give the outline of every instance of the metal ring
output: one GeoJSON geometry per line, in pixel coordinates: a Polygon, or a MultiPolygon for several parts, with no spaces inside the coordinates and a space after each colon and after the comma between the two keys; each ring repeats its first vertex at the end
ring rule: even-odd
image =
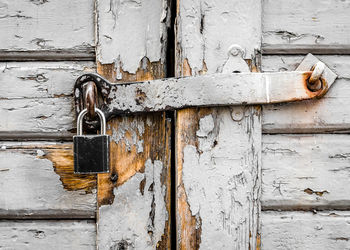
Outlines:
{"type": "Polygon", "coordinates": [[[314,66],[312,70],[312,73],[309,79],[310,86],[311,85],[318,84],[318,79],[319,81],[325,69],[325,65],[324,63],[319,61],[314,66]]]}
{"type": "Polygon", "coordinates": [[[95,110],[96,106],[96,102],[95,104],[96,98],[96,90],[95,83],[92,81],[88,82],[87,82],[86,86],[84,104],[88,111],[89,118],[92,118],[96,116],[95,110]]]}
{"type": "MultiPolygon", "coordinates": [[[[94,110],[98,115],[100,119],[101,127],[101,134],[104,135],[106,134],[106,121],[104,113],[100,110],[101,109],[96,108],[94,110]]],[[[88,111],[86,108],[80,112],[77,119],[77,135],[82,135],[82,126],[83,118],[88,111]]]]}

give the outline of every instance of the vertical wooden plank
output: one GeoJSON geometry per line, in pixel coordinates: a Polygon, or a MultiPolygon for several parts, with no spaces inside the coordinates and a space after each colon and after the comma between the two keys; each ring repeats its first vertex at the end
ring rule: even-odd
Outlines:
{"type": "MultiPolygon", "coordinates": [[[[223,107],[207,109],[185,109],[177,112],[176,129],[176,186],[177,249],[258,249],[260,244],[259,227],[261,172],[260,168],[261,148],[261,107],[223,107]]],[[[228,50],[231,45],[236,44],[241,45],[246,52],[244,58],[251,62],[255,62],[255,50],[260,48],[261,38],[261,1],[233,1],[177,0],[176,50],[176,76],[198,75],[208,73],[220,73],[228,59],[228,50]]]]}
{"type": "MultiPolygon", "coordinates": [[[[101,249],[170,249],[170,139],[171,123],[164,113],[155,113],[148,115],[142,115],[116,118],[108,123],[108,133],[112,136],[111,149],[111,170],[109,174],[98,174],[98,201],[99,207],[97,232],[98,236],[97,246],[101,249]]],[[[153,0],[143,1],[119,1],[115,0],[103,1],[97,0],[97,28],[98,32],[97,55],[98,72],[108,79],[114,82],[122,82],[148,80],[165,77],[166,73],[165,59],[167,38],[167,27],[170,15],[170,9],[166,0],[160,1],[153,0]]]]}

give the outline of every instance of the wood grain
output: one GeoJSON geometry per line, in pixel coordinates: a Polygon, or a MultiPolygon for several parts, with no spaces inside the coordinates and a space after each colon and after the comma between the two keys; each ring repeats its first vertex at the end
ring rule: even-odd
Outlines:
{"type": "Polygon", "coordinates": [[[262,27],[263,31],[262,44],[262,52],[265,54],[301,54],[306,53],[329,54],[350,54],[350,24],[348,20],[348,15],[350,8],[350,3],[348,0],[322,1],[313,0],[309,1],[300,1],[296,0],[288,1],[282,1],[264,0],[263,3],[262,27]]]}
{"type": "MultiPolygon", "coordinates": [[[[177,249],[238,249],[259,248],[260,177],[260,108],[239,106],[205,109],[184,109],[177,111],[176,130],[176,165],[177,249]]],[[[256,67],[255,50],[260,48],[261,38],[261,5],[255,1],[207,1],[177,0],[176,31],[176,77],[220,73],[229,61],[229,49],[232,44],[239,44],[245,52],[244,58],[250,60],[252,68],[256,67]]]]}
{"type": "Polygon", "coordinates": [[[77,0],[54,1],[38,0],[21,2],[2,0],[0,3],[0,29],[2,32],[0,39],[0,59],[5,60],[51,59],[85,60],[94,58],[94,1],[86,1],[82,2],[77,0]]]}
{"type": "Polygon", "coordinates": [[[318,212],[314,213],[310,212],[262,212],[262,249],[274,249],[278,250],[293,249],[318,249],[322,250],[335,249],[350,249],[350,216],[349,212],[333,211],[327,212],[318,212]]]}
{"type": "MultiPolygon", "coordinates": [[[[323,56],[318,56],[326,65],[338,75],[337,79],[326,95],[320,99],[305,101],[298,103],[292,103],[273,105],[263,105],[263,133],[319,133],[326,132],[347,133],[350,129],[350,115],[348,107],[350,105],[349,101],[350,89],[350,81],[349,56],[344,56],[327,55],[323,56]]],[[[303,56],[263,56],[262,61],[262,69],[264,72],[291,71],[295,69],[298,64],[302,61],[303,56]]]]}
{"type": "Polygon", "coordinates": [[[64,249],[91,250],[96,249],[96,230],[94,221],[80,221],[70,220],[68,221],[64,220],[56,221],[58,220],[22,221],[8,221],[0,221],[0,248],[5,249],[31,249],[44,250],[55,247],[57,249],[64,249]]]}
{"type": "Polygon", "coordinates": [[[261,140],[260,107],[230,107],[232,108],[198,109],[191,109],[181,110],[177,115],[176,136],[177,182],[177,218],[179,249],[197,249],[201,248],[208,249],[214,248],[221,249],[242,249],[255,248],[259,225],[260,197],[259,193],[261,140]],[[214,240],[220,237],[220,241],[214,240]]]}
{"type": "Polygon", "coordinates": [[[74,83],[77,77],[84,73],[96,71],[94,63],[89,62],[4,62],[0,64],[0,76],[1,80],[0,91],[0,114],[2,118],[0,122],[0,129],[1,137],[9,136],[22,133],[25,137],[25,133],[51,133],[51,137],[57,132],[56,138],[60,136],[59,134],[66,134],[74,131],[75,126],[74,121],[73,102],[73,93],[74,83]]]}
{"type": "Polygon", "coordinates": [[[49,143],[42,142],[34,144],[35,143],[2,142],[0,153],[0,172],[1,178],[0,185],[2,191],[0,197],[0,216],[3,218],[42,218],[46,216],[56,218],[94,218],[96,206],[96,176],[92,175],[75,175],[73,172],[73,153],[71,144],[49,143]]]}
{"type": "Polygon", "coordinates": [[[298,210],[329,209],[327,210],[340,209],[345,210],[350,208],[349,178],[350,170],[350,135],[313,134],[307,135],[263,135],[262,162],[262,206],[263,210],[298,210]]]}
{"type": "MultiPolygon", "coordinates": [[[[164,113],[154,113],[141,115],[115,118],[108,123],[108,133],[112,136],[110,174],[98,174],[98,196],[99,212],[97,224],[97,244],[100,249],[125,249],[129,248],[140,249],[170,249],[171,242],[170,233],[171,223],[170,219],[171,215],[170,206],[171,201],[170,192],[171,178],[170,173],[171,139],[171,122],[164,113]]],[[[97,18],[98,31],[97,58],[98,72],[112,82],[121,82],[150,80],[166,77],[165,59],[167,42],[167,28],[169,24],[170,8],[167,1],[150,1],[144,2],[126,1],[122,2],[113,0],[109,2],[103,1],[97,1],[97,18]]]]}

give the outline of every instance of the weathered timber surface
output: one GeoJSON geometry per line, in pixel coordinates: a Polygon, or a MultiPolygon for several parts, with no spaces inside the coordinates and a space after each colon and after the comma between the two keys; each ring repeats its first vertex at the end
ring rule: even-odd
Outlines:
{"type": "Polygon", "coordinates": [[[263,3],[262,26],[263,31],[262,44],[262,52],[265,54],[297,54],[306,53],[329,54],[350,53],[350,25],[349,21],[350,1],[346,0],[322,1],[315,0],[305,1],[294,0],[288,1],[281,1],[265,0],[263,3]]]}
{"type": "Polygon", "coordinates": [[[1,142],[0,157],[0,189],[2,190],[0,196],[0,218],[43,218],[47,217],[54,218],[94,218],[96,207],[96,176],[92,175],[77,175],[73,173],[73,153],[71,144],[51,143],[31,143],[1,142]]]}
{"type": "Polygon", "coordinates": [[[0,77],[1,81],[0,90],[0,115],[2,118],[0,122],[0,132],[2,136],[18,133],[52,133],[50,134],[73,132],[72,129],[75,128],[73,106],[73,95],[74,83],[77,77],[84,73],[92,72],[96,70],[94,63],[86,62],[82,63],[68,62],[5,62],[0,64],[0,77]]]}
{"type": "Polygon", "coordinates": [[[8,221],[4,220],[0,222],[0,249],[28,249],[45,250],[54,248],[61,250],[77,249],[78,250],[91,250],[96,249],[96,230],[94,221],[77,221],[71,220],[67,221],[63,220],[57,221],[53,220],[47,221],[43,220],[37,221],[8,221]]]}
{"type": "Polygon", "coordinates": [[[295,250],[314,249],[326,250],[333,249],[350,249],[350,212],[332,211],[327,212],[319,212],[315,213],[309,212],[262,212],[262,249],[271,250],[269,249],[282,250],[291,249],[295,250]]]}
{"type": "Polygon", "coordinates": [[[0,28],[1,32],[0,43],[0,59],[5,60],[15,60],[38,59],[42,60],[49,59],[64,59],[69,60],[90,59],[94,59],[94,1],[88,1],[71,0],[57,1],[36,0],[26,1],[19,1],[0,0],[0,28]]]}
{"type": "MultiPolygon", "coordinates": [[[[184,109],[177,111],[175,153],[176,157],[177,249],[254,249],[260,247],[259,215],[260,211],[260,190],[261,186],[260,171],[260,153],[261,140],[260,107],[236,107],[202,109],[184,109]]],[[[261,37],[261,1],[210,1],[177,0],[176,28],[176,77],[220,73],[232,64],[230,60],[229,49],[233,44],[241,45],[245,53],[244,58],[249,60],[251,70],[256,72],[255,51],[260,49],[261,37]]],[[[232,71],[238,70],[233,67],[232,71]]]]}
{"type": "MultiPolygon", "coordinates": [[[[327,56],[318,56],[320,60],[324,62],[328,67],[338,75],[337,79],[326,95],[321,98],[297,103],[291,103],[271,105],[263,105],[263,133],[292,133],[339,132],[346,132],[350,131],[350,65],[350,56],[341,56],[329,55],[327,56]]],[[[295,70],[304,56],[262,56],[262,69],[264,72],[289,71],[295,70]]]]}
{"type": "Polygon", "coordinates": [[[102,249],[113,248],[118,246],[131,247],[137,249],[156,249],[154,248],[166,249],[170,248],[170,152],[171,148],[170,141],[170,135],[171,123],[162,114],[156,114],[133,117],[125,117],[112,120],[108,125],[108,132],[111,136],[112,140],[110,147],[111,153],[111,174],[99,174],[98,181],[99,218],[98,223],[98,246],[102,249]]]}
{"type": "Polygon", "coordinates": [[[349,177],[350,173],[350,135],[314,134],[308,135],[263,135],[262,160],[262,209],[265,210],[277,209],[282,210],[343,209],[350,209],[350,181],[349,177]]]}
{"type": "Polygon", "coordinates": [[[259,224],[260,202],[260,174],[261,134],[260,107],[232,107],[230,108],[202,109],[186,109],[178,113],[176,129],[177,191],[177,220],[179,249],[255,249],[258,245],[257,241],[259,224]]]}
{"type": "Polygon", "coordinates": [[[208,1],[202,0],[198,1],[188,0],[178,0],[177,13],[176,40],[177,50],[177,54],[176,58],[177,76],[190,75],[195,75],[206,72],[213,73],[220,73],[229,56],[228,51],[231,45],[236,44],[240,45],[245,51],[245,58],[250,59],[254,58],[255,54],[254,50],[260,48],[261,38],[261,4],[254,0],[240,1],[208,1]]]}
{"type": "MultiPolygon", "coordinates": [[[[125,249],[129,248],[138,249],[170,249],[171,240],[170,230],[171,226],[170,195],[170,163],[171,147],[170,143],[171,123],[166,117],[164,113],[155,113],[136,116],[114,118],[108,124],[108,133],[112,136],[111,149],[111,170],[109,174],[98,174],[98,200],[99,208],[97,224],[97,244],[100,249],[125,249]]],[[[170,10],[169,1],[134,1],[130,0],[124,1],[113,0],[108,2],[99,0],[95,3],[97,7],[97,26],[98,30],[97,55],[98,73],[112,82],[146,81],[166,77],[167,29],[170,23],[170,10]]]]}
{"type": "MultiPolygon", "coordinates": [[[[130,0],[124,1],[119,1],[115,0],[109,1],[103,1],[97,0],[97,24],[98,30],[97,35],[98,39],[97,46],[97,60],[102,64],[110,64],[114,63],[116,71],[116,78],[119,80],[126,80],[122,73],[129,73],[133,74],[140,69],[146,69],[147,65],[145,58],[152,62],[157,62],[163,66],[165,62],[167,38],[167,29],[170,23],[170,10],[169,1],[163,0],[134,1],[130,0]]],[[[164,67],[159,73],[164,73],[164,67]]]]}

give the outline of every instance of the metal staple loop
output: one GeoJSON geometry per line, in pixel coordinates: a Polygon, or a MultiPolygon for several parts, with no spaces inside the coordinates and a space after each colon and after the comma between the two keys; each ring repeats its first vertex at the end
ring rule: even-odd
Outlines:
{"type": "Polygon", "coordinates": [[[313,66],[313,71],[310,77],[309,82],[312,84],[316,83],[321,77],[323,72],[324,72],[325,68],[325,64],[324,63],[319,61],[319,63],[318,61],[314,67],[313,66]]]}
{"type": "Polygon", "coordinates": [[[323,88],[323,83],[321,78],[326,66],[325,65],[324,63],[319,61],[319,62],[316,63],[311,70],[312,70],[312,73],[309,79],[308,80],[308,86],[311,91],[315,91],[319,90],[323,88]]]}
{"type": "Polygon", "coordinates": [[[85,95],[84,101],[86,109],[88,110],[88,114],[89,118],[91,118],[95,117],[96,113],[95,114],[96,102],[96,90],[95,83],[92,81],[88,82],[87,82],[86,86],[85,95]]]}

